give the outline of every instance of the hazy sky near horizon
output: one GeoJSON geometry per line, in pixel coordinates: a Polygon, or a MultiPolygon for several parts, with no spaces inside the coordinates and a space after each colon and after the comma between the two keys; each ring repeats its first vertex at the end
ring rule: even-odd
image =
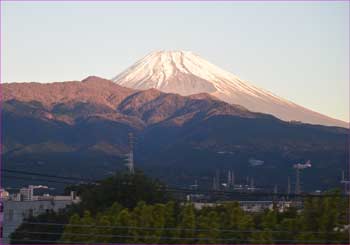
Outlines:
{"type": "Polygon", "coordinates": [[[2,2],[1,17],[1,78],[3,82],[47,82],[73,80],[80,80],[92,74],[106,78],[113,77],[150,52],[157,50],[188,50],[196,53],[209,61],[251,83],[308,108],[338,119],[349,121],[349,2],[343,2],[207,2],[44,2],[2,2]]]}

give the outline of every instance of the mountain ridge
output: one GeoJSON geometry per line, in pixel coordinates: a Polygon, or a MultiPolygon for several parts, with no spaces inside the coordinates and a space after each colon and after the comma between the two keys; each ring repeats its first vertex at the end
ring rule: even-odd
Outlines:
{"type": "Polygon", "coordinates": [[[208,176],[215,172],[215,168],[234,169],[241,176],[254,176],[259,183],[272,184],[271,181],[280,178],[276,183],[283,184],[282,173],[292,171],[292,163],[310,158],[315,168],[311,173],[314,186],[320,183],[323,178],[336,184],[339,170],[345,158],[347,133],[345,128],[286,122],[268,114],[252,112],[240,105],[232,105],[206,94],[201,94],[186,96],[162,92],[155,89],[139,90],[124,88],[108,80],[96,77],[90,77],[79,82],[44,84],[2,84],[3,91],[7,91],[2,99],[3,165],[8,168],[53,173],[59,173],[63,175],[74,173],[83,177],[100,177],[124,167],[123,159],[128,151],[128,133],[133,132],[137,139],[135,146],[135,159],[137,167],[159,173],[158,177],[163,176],[168,180],[183,184],[182,173],[208,176]],[[257,171],[248,164],[251,157],[264,160],[266,164],[257,171]]]}
{"type": "MultiPolygon", "coordinates": [[[[4,94],[2,101],[7,103],[5,108],[12,104],[21,104],[32,107],[39,102],[47,112],[43,112],[37,113],[38,117],[43,117],[48,119],[55,119],[50,113],[58,115],[70,111],[71,118],[77,118],[83,115],[89,115],[89,110],[98,111],[97,115],[101,113],[106,115],[109,113],[128,115],[147,112],[149,114],[148,108],[159,110],[163,110],[165,114],[170,114],[183,107],[187,107],[189,111],[193,106],[203,105],[196,110],[204,110],[206,106],[218,104],[222,107],[236,108],[234,113],[239,114],[238,111],[241,111],[243,116],[256,114],[239,105],[229,105],[208,94],[204,93],[187,96],[162,92],[156,89],[140,90],[136,90],[125,88],[105,79],[94,76],[90,76],[80,81],[59,82],[47,84],[35,83],[12,83],[3,85],[4,94]]],[[[29,110],[31,114],[35,115],[34,111],[29,110]]]]}

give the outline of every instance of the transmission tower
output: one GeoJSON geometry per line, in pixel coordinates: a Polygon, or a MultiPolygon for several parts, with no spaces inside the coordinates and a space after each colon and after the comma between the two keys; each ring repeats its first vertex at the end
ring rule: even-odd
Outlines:
{"type": "Polygon", "coordinates": [[[129,151],[127,159],[127,161],[126,165],[130,174],[134,174],[134,137],[132,132],[131,131],[128,135],[129,151]]]}

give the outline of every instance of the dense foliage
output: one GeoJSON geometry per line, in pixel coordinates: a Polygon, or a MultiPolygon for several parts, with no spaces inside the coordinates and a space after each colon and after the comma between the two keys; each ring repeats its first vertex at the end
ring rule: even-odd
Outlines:
{"type": "Polygon", "coordinates": [[[79,206],[79,210],[88,210],[92,213],[103,210],[111,206],[114,202],[118,202],[124,207],[130,208],[135,207],[138,202],[143,201],[149,204],[159,203],[163,203],[171,199],[167,192],[163,191],[165,187],[162,183],[157,180],[147,177],[141,172],[137,172],[132,175],[119,173],[100,182],[100,183],[92,185],[81,185],[76,188],[78,194],[82,200],[79,206]]]}
{"type": "Polygon", "coordinates": [[[104,211],[97,213],[94,217],[88,210],[81,216],[76,214],[71,217],[69,225],[67,225],[61,238],[62,242],[118,243],[239,243],[319,243],[348,243],[348,232],[343,230],[346,218],[346,202],[339,197],[328,197],[320,198],[308,198],[305,202],[305,208],[300,212],[293,208],[282,213],[275,209],[256,214],[243,212],[237,202],[227,203],[214,207],[207,207],[197,211],[192,203],[177,205],[173,202],[161,204],[148,205],[140,201],[134,209],[127,209],[116,203],[104,211]]]}
{"type": "Polygon", "coordinates": [[[209,206],[198,209],[190,202],[182,203],[174,201],[164,192],[162,184],[146,177],[140,172],[133,176],[127,175],[117,175],[104,181],[97,185],[85,185],[78,188],[82,201],[79,205],[73,206],[59,214],[52,213],[33,218],[34,222],[50,222],[60,224],[55,226],[40,226],[24,224],[12,235],[12,243],[43,243],[47,241],[61,243],[160,243],[168,244],[203,243],[250,243],[259,244],[278,243],[282,244],[291,243],[309,243],[318,244],[327,243],[348,244],[348,232],[345,227],[346,223],[347,200],[337,192],[333,192],[326,196],[310,197],[303,199],[303,209],[290,208],[282,213],[276,208],[259,213],[248,213],[243,211],[238,202],[227,202],[214,206],[209,206]]]}
{"type": "Polygon", "coordinates": [[[41,243],[46,244],[54,242],[60,239],[61,235],[64,230],[64,226],[56,225],[48,225],[45,223],[60,224],[64,224],[69,222],[71,213],[66,210],[63,210],[59,212],[50,211],[36,217],[31,217],[24,222],[11,236],[11,243],[18,244],[36,244],[41,243]]]}

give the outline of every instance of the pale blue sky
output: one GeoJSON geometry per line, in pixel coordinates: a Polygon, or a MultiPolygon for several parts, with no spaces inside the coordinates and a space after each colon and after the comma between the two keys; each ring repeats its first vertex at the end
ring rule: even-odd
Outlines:
{"type": "Polygon", "coordinates": [[[190,50],[217,65],[252,83],[309,108],[342,120],[349,121],[349,3],[345,2],[264,2],[223,2],[219,3],[197,2],[186,3],[182,2],[146,2],[92,2],[3,2],[1,15],[2,61],[2,81],[7,82],[32,81],[45,82],[71,80],[80,80],[89,75],[96,75],[110,79],[148,53],[155,50],[190,50]]]}

